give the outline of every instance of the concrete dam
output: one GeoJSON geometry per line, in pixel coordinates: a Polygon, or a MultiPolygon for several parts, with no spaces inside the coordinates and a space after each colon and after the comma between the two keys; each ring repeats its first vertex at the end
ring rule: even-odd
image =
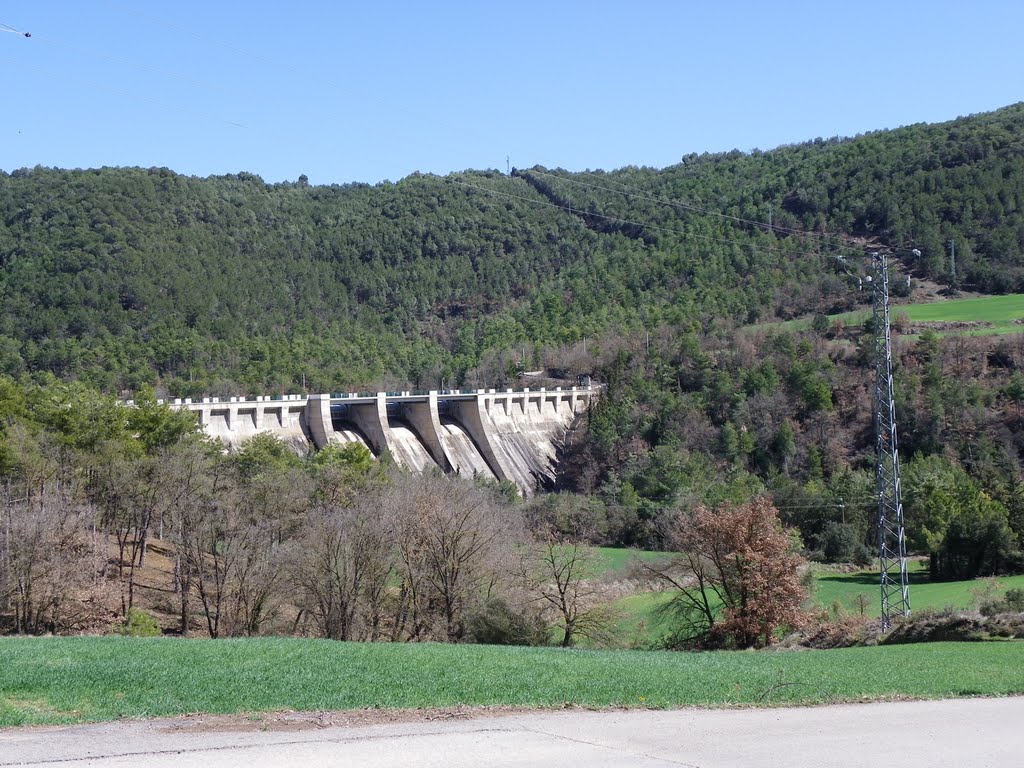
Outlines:
{"type": "Polygon", "coordinates": [[[449,390],[414,392],[258,396],[253,399],[236,398],[175,399],[167,404],[196,413],[205,433],[235,447],[258,433],[270,433],[300,449],[313,445],[319,449],[333,443],[361,443],[377,457],[387,451],[402,466],[419,471],[436,466],[448,473],[475,474],[515,484],[526,496],[554,481],[558,454],[568,432],[576,426],[602,388],[594,387],[511,390],[449,390]]]}

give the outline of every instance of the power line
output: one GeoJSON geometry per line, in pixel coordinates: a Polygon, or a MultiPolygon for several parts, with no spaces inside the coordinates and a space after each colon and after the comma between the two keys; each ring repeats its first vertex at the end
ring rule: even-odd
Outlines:
{"type": "Polygon", "coordinates": [[[28,38],[32,37],[32,34],[2,22],[0,22],[0,31],[16,34],[23,37],[28,38]]]}
{"type": "MultiPolygon", "coordinates": [[[[576,185],[600,190],[683,209],[690,211],[750,225],[763,230],[790,235],[818,238],[838,238],[849,241],[853,239],[842,233],[820,233],[772,224],[732,215],[663,197],[651,195],[637,191],[624,183],[608,179],[623,189],[618,189],[585,182],[575,178],[532,169],[527,169],[520,172],[539,175],[557,179],[576,185]]],[[[596,176],[591,172],[583,172],[587,175],[596,176]]]]}
{"type": "Polygon", "coordinates": [[[779,510],[822,509],[867,508],[877,506],[877,499],[866,499],[861,501],[854,500],[846,501],[840,504],[831,503],[796,505],[782,505],[774,504],[775,508],[779,510]]]}
{"type": "MultiPolygon", "coordinates": [[[[587,211],[578,211],[579,216],[597,218],[612,222],[665,232],[692,239],[699,239],[746,248],[752,248],[764,251],[770,251],[791,256],[821,258],[824,254],[739,241],[707,235],[685,232],[677,228],[648,223],[587,211]]],[[[459,180],[449,175],[446,179],[461,186],[479,190],[486,193],[519,200],[533,204],[555,208],[564,211],[566,207],[553,202],[500,191],[459,180]]]]}

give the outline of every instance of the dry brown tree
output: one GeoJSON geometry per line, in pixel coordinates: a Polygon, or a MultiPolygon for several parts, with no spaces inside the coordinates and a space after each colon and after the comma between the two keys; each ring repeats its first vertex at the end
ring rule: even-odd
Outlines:
{"type": "Polygon", "coordinates": [[[802,609],[807,594],[801,578],[806,560],[794,550],[792,540],[782,526],[777,511],[767,497],[761,497],[744,504],[727,503],[713,510],[699,505],[692,514],[679,514],[668,531],[668,539],[676,555],[663,563],[645,564],[645,569],[673,589],[673,596],[667,609],[678,621],[677,631],[669,643],[677,647],[763,647],[774,642],[780,629],[800,627],[806,619],[802,609]]]}

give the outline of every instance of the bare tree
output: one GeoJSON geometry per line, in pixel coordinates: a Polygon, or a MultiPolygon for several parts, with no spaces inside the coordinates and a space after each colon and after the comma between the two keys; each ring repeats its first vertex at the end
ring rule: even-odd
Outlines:
{"type": "Polygon", "coordinates": [[[194,537],[194,528],[204,509],[209,503],[215,476],[216,455],[203,442],[192,442],[178,445],[173,452],[167,456],[171,480],[176,490],[174,501],[168,508],[164,527],[175,552],[174,559],[175,588],[179,597],[179,630],[182,635],[188,635],[191,629],[192,612],[193,574],[188,553],[194,537]]]}
{"type": "Polygon", "coordinates": [[[109,620],[112,607],[105,581],[97,577],[97,565],[102,557],[88,528],[89,513],[73,482],[51,481],[42,487],[35,486],[30,494],[25,487],[6,485],[0,493],[0,515],[2,519],[2,535],[0,539],[0,612],[13,611],[15,633],[63,632],[100,625],[109,620]]]}
{"type": "Polygon", "coordinates": [[[560,642],[561,647],[572,647],[580,636],[601,644],[610,641],[615,615],[606,601],[602,599],[602,590],[595,578],[597,574],[595,550],[574,541],[563,541],[550,530],[540,541],[529,549],[522,562],[522,574],[529,592],[546,608],[545,613],[554,616],[562,635],[560,642]]]}
{"type": "Polygon", "coordinates": [[[414,640],[429,638],[435,630],[437,638],[455,642],[465,639],[467,612],[491,594],[510,571],[506,557],[511,551],[523,526],[517,509],[499,504],[492,492],[462,479],[426,473],[419,475],[398,475],[392,490],[385,502],[395,521],[400,587],[391,637],[397,639],[403,634],[414,640]]]}
{"type": "Polygon", "coordinates": [[[335,640],[375,640],[380,636],[383,605],[396,554],[391,527],[376,500],[372,498],[351,506],[320,504],[312,510],[292,571],[292,578],[302,597],[303,609],[313,617],[320,635],[335,640]]]}

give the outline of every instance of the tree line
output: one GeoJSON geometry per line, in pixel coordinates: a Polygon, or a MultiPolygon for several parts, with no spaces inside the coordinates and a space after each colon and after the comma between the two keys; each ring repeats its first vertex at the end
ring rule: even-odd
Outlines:
{"type": "MultiPolygon", "coordinates": [[[[650,334],[592,338],[584,366],[609,385],[606,394],[590,411],[587,427],[574,433],[562,456],[559,492],[538,502],[548,522],[567,530],[584,522],[594,542],[655,549],[665,548],[664,522],[677,508],[742,503],[767,493],[787,526],[798,530],[807,555],[816,561],[870,563],[877,555],[877,508],[872,391],[874,380],[872,330],[837,322],[801,331],[779,326],[744,331],[696,330],[678,335],[667,327],[650,334]]],[[[1024,571],[1024,483],[1020,459],[1024,446],[1021,404],[1024,400],[1024,336],[941,336],[930,329],[911,335],[901,320],[894,335],[894,359],[904,507],[909,549],[929,557],[934,579],[963,579],[1024,571]]]]}

